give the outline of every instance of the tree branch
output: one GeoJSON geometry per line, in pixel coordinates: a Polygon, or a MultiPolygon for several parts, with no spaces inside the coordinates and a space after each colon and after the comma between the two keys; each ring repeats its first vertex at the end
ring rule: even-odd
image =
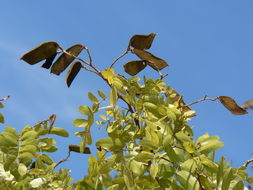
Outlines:
{"type": "Polygon", "coordinates": [[[245,164],[242,165],[245,167],[247,167],[252,161],[253,163],[253,159],[249,159],[251,160],[247,160],[245,163],[245,164]]]}
{"type": "Polygon", "coordinates": [[[9,95],[5,97],[0,99],[0,101],[5,101],[9,99],[11,97],[9,95]]]}
{"type": "Polygon", "coordinates": [[[206,94],[204,98],[191,103],[184,105],[186,108],[186,106],[190,106],[197,103],[207,100],[216,101],[219,97],[218,96],[214,98],[208,98],[206,94]]]}
{"type": "Polygon", "coordinates": [[[130,50],[128,47],[127,49],[124,53],[114,60],[110,67],[111,69],[117,61],[121,58],[125,56],[130,50]]]}
{"type": "Polygon", "coordinates": [[[69,150],[68,153],[67,157],[63,159],[56,163],[57,164],[53,167],[55,168],[62,163],[66,161],[67,161],[70,156],[70,155],[71,154],[69,150]]]}

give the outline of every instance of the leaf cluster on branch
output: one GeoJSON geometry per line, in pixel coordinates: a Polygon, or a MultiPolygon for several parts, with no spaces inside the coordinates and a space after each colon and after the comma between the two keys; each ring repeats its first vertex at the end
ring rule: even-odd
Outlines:
{"type": "Polygon", "coordinates": [[[207,133],[197,138],[193,136],[194,132],[188,123],[196,114],[189,106],[207,100],[218,101],[234,115],[248,114],[247,109],[252,109],[252,101],[247,101],[244,106],[239,106],[234,99],[228,96],[218,96],[214,98],[205,97],[192,103],[186,104],[181,95],[163,81],[167,74],[163,75],[160,71],[169,65],[164,60],[147,51],[151,46],[156,35],[154,32],[148,35],[134,35],[130,40],[125,52],[113,61],[105,70],[101,71],[93,64],[91,55],[87,47],[81,44],[77,44],[65,50],[56,42],[45,42],[23,55],[21,59],[32,65],[44,60],[42,67],[50,70],[52,74],[60,75],[66,68],[70,66],[66,79],[66,83],[69,87],[81,69],[91,72],[102,78],[110,89],[109,95],[99,90],[96,94],[89,92],[88,95],[91,105],[83,105],[79,107],[79,111],[84,117],[73,120],[73,124],[78,130],[75,135],[81,138],[80,145],[69,145],[69,151],[66,157],[56,163],[45,153],[57,151],[54,139],[46,136],[53,134],[68,137],[67,131],[53,126],[56,118],[54,114],[44,121],[40,122],[32,127],[26,126],[20,134],[13,128],[7,127],[0,134],[0,151],[1,155],[0,166],[0,178],[2,187],[7,187],[19,189],[25,188],[56,189],[74,189],[81,190],[85,189],[132,190],[146,189],[189,190],[210,190],[215,189],[230,190],[242,190],[246,188],[245,182],[252,183],[253,179],[246,171],[247,166],[253,161],[249,160],[239,168],[231,167],[224,157],[215,158],[215,152],[223,146],[219,136],[211,136],[207,133]],[[88,160],[89,168],[84,178],[75,183],[71,183],[71,178],[66,169],[58,172],[54,170],[57,166],[71,158],[71,152],[88,154],[92,153],[88,160]],[[134,53],[140,60],[129,61],[123,66],[126,73],[133,76],[129,78],[115,73],[114,64],[129,52],[134,53]],[[108,135],[95,143],[97,148],[97,155],[90,151],[89,145],[93,143],[90,127],[97,127],[106,131],[108,135]],[[135,76],[147,66],[151,66],[161,76],[157,79],[135,76]],[[88,56],[88,62],[78,56],[84,49],[88,56]],[[100,119],[95,119],[98,114],[100,119]]]}

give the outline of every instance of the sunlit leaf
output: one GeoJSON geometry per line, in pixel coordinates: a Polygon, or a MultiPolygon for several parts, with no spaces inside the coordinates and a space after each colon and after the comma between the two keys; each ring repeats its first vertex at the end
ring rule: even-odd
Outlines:
{"type": "Polygon", "coordinates": [[[77,61],[73,63],[68,71],[67,75],[66,76],[66,83],[69,88],[70,86],[77,75],[82,67],[82,64],[78,61],[77,61]]]}
{"type": "Polygon", "coordinates": [[[84,127],[88,126],[88,120],[84,119],[75,119],[73,122],[73,126],[78,127],[84,127]]]}
{"type": "Polygon", "coordinates": [[[53,134],[64,137],[68,137],[69,135],[67,131],[65,129],[57,127],[53,127],[51,131],[50,130],[50,134],[53,134]]]}
{"type": "Polygon", "coordinates": [[[244,109],[238,105],[234,99],[228,96],[219,96],[219,99],[222,104],[233,114],[238,115],[247,114],[248,112],[244,109]]]}
{"type": "Polygon", "coordinates": [[[42,178],[36,178],[34,179],[30,182],[30,184],[32,187],[33,188],[37,188],[44,184],[45,179],[44,182],[42,178]]]}
{"type": "Polygon", "coordinates": [[[195,177],[191,175],[192,174],[186,171],[184,171],[180,170],[182,171],[177,172],[177,174],[180,184],[183,185],[184,188],[188,190],[199,190],[199,185],[198,181],[195,177]]]}
{"type": "Polygon", "coordinates": [[[114,75],[114,69],[112,68],[108,69],[105,69],[105,71],[102,71],[101,74],[103,77],[103,78],[107,80],[110,85],[112,84],[114,75]]]}
{"type": "Polygon", "coordinates": [[[124,67],[125,72],[132,76],[136,75],[137,74],[145,68],[147,64],[146,63],[145,61],[141,60],[139,61],[131,61],[125,64],[124,67]]]}
{"type": "Polygon", "coordinates": [[[231,182],[233,178],[233,173],[232,168],[228,168],[225,173],[223,179],[222,184],[222,188],[220,189],[224,190],[228,190],[230,186],[231,182]]]}
{"type": "Polygon", "coordinates": [[[18,167],[18,171],[21,176],[25,175],[27,171],[27,167],[22,163],[20,163],[18,167]]]}
{"type": "Polygon", "coordinates": [[[157,57],[153,55],[149,52],[142,50],[137,49],[133,49],[133,51],[137,56],[143,60],[145,60],[147,64],[153,68],[154,69],[158,71],[159,69],[159,71],[166,67],[167,66],[169,65],[165,62],[165,61],[160,58],[157,57]]]}
{"type": "Polygon", "coordinates": [[[85,106],[79,106],[79,111],[80,113],[88,116],[89,115],[92,113],[91,110],[88,106],[84,105],[85,106]]]}
{"type": "Polygon", "coordinates": [[[152,33],[148,35],[138,35],[138,34],[131,37],[129,44],[129,46],[131,46],[137,49],[142,49],[140,50],[149,49],[151,47],[153,40],[156,35],[156,33],[152,33]]]}
{"type": "Polygon", "coordinates": [[[98,92],[99,96],[103,99],[106,99],[106,96],[103,92],[103,91],[98,90],[98,92]]]}
{"type": "Polygon", "coordinates": [[[159,165],[156,163],[152,163],[150,167],[150,174],[153,179],[155,179],[158,173],[159,169],[159,165]]]}
{"type": "Polygon", "coordinates": [[[113,106],[117,103],[117,97],[118,99],[117,94],[117,92],[115,87],[112,87],[111,91],[110,92],[110,105],[113,106]]]}
{"type": "Polygon", "coordinates": [[[85,47],[81,44],[77,44],[72,46],[65,51],[68,53],[64,53],[56,60],[51,68],[51,73],[58,75],[62,72],[69,66],[72,61],[74,61],[75,57],[79,55],[79,54],[85,47]]]}
{"type": "Polygon", "coordinates": [[[20,59],[23,60],[28,63],[32,65],[37,63],[52,56],[52,55],[56,54],[57,50],[59,47],[59,46],[56,42],[50,41],[48,42],[42,43],[42,44],[36,47],[22,56],[20,59]]]}
{"type": "Polygon", "coordinates": [[[99,103],[98,99],[97,98],[93,93],[89,92],[88,93],[88,97],[90,100],[91,101],[95,103],[99,103]]]}
{"type": "Polygon", "coordinates": [[[142,151],[142,152],[136,155],[134,159],[139,162],[147,162],[152,160],[153,158],[153,157],[152,153],[144,151],[142,151]]]}

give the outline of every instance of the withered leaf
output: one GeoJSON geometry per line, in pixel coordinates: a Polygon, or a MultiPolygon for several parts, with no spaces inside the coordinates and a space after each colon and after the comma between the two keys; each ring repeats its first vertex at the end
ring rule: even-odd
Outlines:
{"type": "Polygon", "coordinates": [[[145,51],[146,50],[133,49],[133,51],[137,56],[143,60],[145,60],[147,64],[153,68],[154,69],[158,71],[159,70],[161,70],[167,66],[169,65],[164,61],[164,60],[153,55],[149,52],[145,51]]]}
{"type": "Polygon", "coordinates": [[[247,114],[248,112],[243,108],[238,105],[234,99],[228,96],[219,96],[218,98],[220,101],[232,114],[237,115],[247,114]]]}
{"type": "Polygon", "coordinates": [[[58,50],[59,46],[56,42],[50,41],[48,42],[43,43],[36,47],[31,50],[23,55],[20,59],[25,61],[26,62],[32,65],[33,65],[43,60],[48,58],[57,53],[57,48],[58,50]]]}
{"type": "Polygon", "coordinates": [[[136,75],[138,73],[143,70],[146,66],[147,65],[145,61],[141,60],[137,60],[139,61],[131,61],[125,64],[124,67],[125,72],[132,76],[136,75]]]}
{"type": "Polygon", "coordinates": [[[66,76],[66,82],[68,87],[70,87],[71,84],[74,79],[80,70],[82,66],[82,64],[78,61],[77,61],[73,63],[70,68],[66,76]]]}
{"type": "MultiPolygon", "coordinates": [[[[80,146],[78,145],[69,145],[69,151],[71,151],[75,152],[80,153],[80,146]]],[[[85,147],[84,150],[83,154],[90,154],[91,153],[89,147],[85,147]]]]}
{"type": "Polygon", "coordinates": [[[247,109],[253,109],[253,100],[249,100],[243,103],[245,104],[241,106],[242,108],[247,109]]]}
{"type": "MultiPolygon", "coordinates": [[[[192,111],[192,109],[187,106],[186,105],[184,101],[182,96],[177,92],[173,89],[172,88],[168,89],[166,89],[168,88],[164,89],[164,92],[166,96],[170,98],[172,103],[177,102],[178,100],[179,104],[179,108],[180,108],[184,111],[182,112],[192,111]]],[[[194,111],[192,114],[188,115],[188,117],[192,117],[196,116],[196,114],[194,111]]]]}
{"type": "Polygon", "coordinates": [[[49,118],[49,123],[50,121],[49,128],[49,134],[53,126],[56,119],[56,115],[54,114],[52,114],[49,118]]]}
{"type": "Polygon", "coordinates": [[[248,105],[252,105],[253,104],[253,100],[249,100],[244,103],[244,104],[248,105]]]}
{"type": "Polygon", "coordinates": [[[149,49],[151,47],[153,40],[156,35],[156,33],[152,33],[148,35],[138,35],[138,34],[131,37],[129,44],[129,46],[131,46],[137,49],[143,50],[145,49],[149,49]]]}
{"type": "Polygon", "coordinates": [[[54,54],[50,57],[46,59],[46,60],[42,65],[41,67],[48,69],[50,68],[57,54],[56,52],[55,54],[54,54]]]}
{"type": "Polygon", "coordinates": [[[69,54],[63,53],[55,62],[51,68],[51,73],[58,75],[66,69],[71,63],[75,58],[75,57],[79,55],[81,51],[85,48],[82,44],[76,44],[67,49],[66,52],[68,52],[69,54]],[[72,56],[70,55],[74,55],[72,56]]]}

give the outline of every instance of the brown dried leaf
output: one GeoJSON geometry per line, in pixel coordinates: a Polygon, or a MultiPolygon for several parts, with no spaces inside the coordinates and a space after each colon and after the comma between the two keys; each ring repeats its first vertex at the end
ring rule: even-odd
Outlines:
{"type": "MultiPolygon", "coordinates": [[[[69,151],[71,151],[75,152],[80,153],[80,146],[78,145],[69,145],[69,151]]],[[[84,150],[83,154],[90,154],[91,153],[89,147],[85,147],[84,150]]]]}
{"type": "Polygon", "coordinates": [[[136,75],[138,73],[143,70],[146,67],[147,63],[146,65],[145,61],[141,60],[139,61],[131,61],[125,64],[124,67],[125,72],[132,76],[136,75]]]}
{"type": "Polygon", "coordinates": [[[244,104],[248,105],[252,105],[253,104],[253,100],[249,100],[244,103],[244,104]]]}
{"type": "Polygon", "coordinates": [[[153,40],[156,35],[156,33],[152,33],[148,35],[135,35],[131,37],[129,44],[129,46],[131,46],[137,49],[143,50],[145,49],[149,49],[151,47],[153,40]]]}
{"type": "Polygon", "coordinates": [[[85,48],[84,46],[80,44],[76,44],[67,49],[66,52],[67,52],[71,55],[64,53],[56,60],[51,69],[51,73],[58,75],[62,72],[70,65],[73,60],[74,62],[75,57],[79,55],[81,51],[85,48]],[[73,55],[74,56],[70,56],[72,55],[73,55]]]}
{"type": "Polygon", "coordinates": [[[80,70],[82,66],[82,64],[78,61],[77,61],[73,63],[70,68],[66,76],[66,82],[68,87],[70,87],[71,84],[74,79],[80,70]]]}
{"type": "Polygon", "coordinates": [[[220,101],[232,114],[237,115],[247,114],[248,112],[243,108],[238,105],[234,99],[228,96],[219,96],[218,98],[220,101]]]}
{"type": "Polygon", "coordinates": [[[33,65],[43,60],[48,58],[57,53],[57,48],[58,50],[59,46],[56,42],[50,41],[48,42],[43,43],[36,47],[31,50],[23,55],[20,59],[25,61],[26,62],[32,65],[33,65]]]}
{"type": "Polygon", "coordinates": [[[42,65],[41,67],[48,69],[50,68],[57,54],[56,52],[55,54],[54,54],[50,57],[46,59],[46,60],[42,65]]]}
{"type": "Polygon", "coordinates": [[[142,50],[137,49],[133,49],[133,51],[137,56],[143,60],[145,60],[147,64],[153,68],[154,69],[158,71],[159,70],[161,70],[167,66],[169,65],[164,61],[164,60],[153,55],[149,52],[142,50]]]}
{"type": "MultiPolygon", "coordinates": [[[[192,109],[187,106],[184,105],[186,105],[181,95],[173,89],[171,88],[169,89],[165,89],[165,95],[170,98],[172,103],[177,102],[178,100],[179,104],[179,107],[182,108],[183,112],[192,111],[192,109]]],[[[191,113],[193,114],[188,115],[188,117],[192,117],[196,116],[196,113],[191,113]]]]}
{"type": "Polygon", "coordinates": [[[54,114],[52,114],[49,118],[49,123],[50,121],[49,128],[49,134],[53,126],[56,119],[56,115],[54,114]]]}

